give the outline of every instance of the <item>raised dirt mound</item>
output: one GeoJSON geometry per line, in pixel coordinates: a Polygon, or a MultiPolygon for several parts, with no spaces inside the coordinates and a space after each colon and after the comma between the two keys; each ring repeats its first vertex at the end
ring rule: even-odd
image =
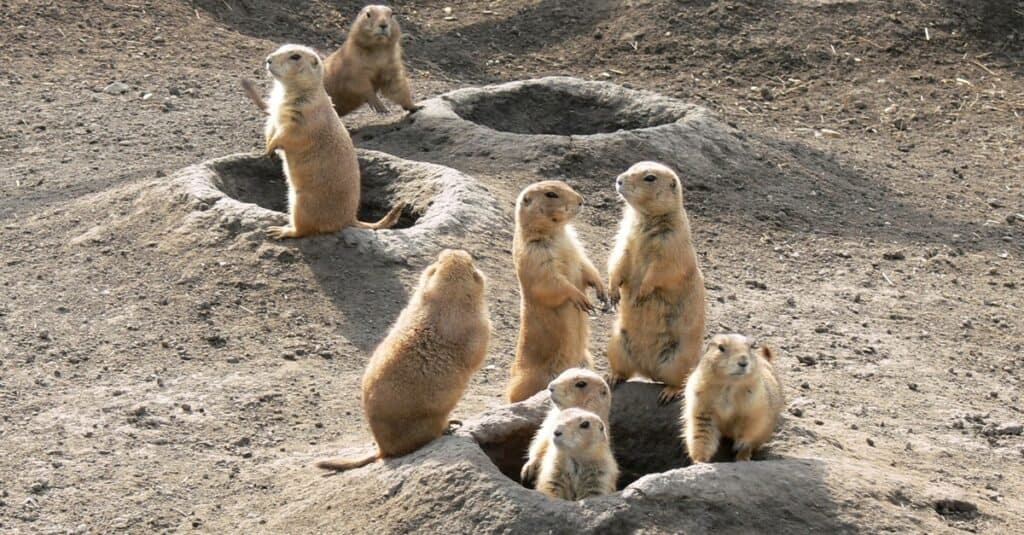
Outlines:
{"type": "Polygon", "coordinates": [[[523,402],[488,411],[467,422],[454,436],[445,436],[412,454],[345,473],[317,478],[299,477],[288,492],[288,503],[274,514],[273,531],[300,525],[318,531],[347,532],[348,526],[373,525],[378,532],[469,532],[531,533],[638,532],[651,533],[771,531],[775,533],[857,532],[855,519],[876,514],[886,519],[877,523],[900,531],[929,528],[899,510],[908,505],[928,506],[927,490],[911,489],[867,467],[816,459],[781,458],[743,463],[717,463],[684,467],[677,426],[678,404],[660,408],[655,401],[661,386],[633,381],[616,387],[612,415],[613,444],[623,471],[622,489],[613,495],[576,502],[551,499],[520,485],[515,479],[529,440],[543,419],[550,401],[545,391],[523,402]],[[860,499],[861,489],[870,486],[874,491],[901,497],[901,501],[860,499]]]}
{"type": "MultiPolygon", "coordinates": [[[[359,216],[364,222],[377,220],[399,201],[408,204],[398,223],[393,229],[377,231],[349,228],[338,233],[345,246],[394,260],[432,255],[452,238],[471,232],[484,232],[504,224],[505,218],[495,200],[479,182],[453,169],[434,164],[405,160],[376,151],[357,150],[363,186],[359,216]]],[[[177,199],[191,209],[186,222],[191,229],[220,230],[251,239],[262,240],[266,227],[287,222],[287,186],[280,160],[251,154],[237,154],[190,166],[176,173],[171,180],[177,199]]]]}

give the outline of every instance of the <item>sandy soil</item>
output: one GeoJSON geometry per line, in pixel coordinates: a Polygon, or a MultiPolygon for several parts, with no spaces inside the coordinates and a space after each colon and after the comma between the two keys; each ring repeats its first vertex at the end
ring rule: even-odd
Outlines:
{"type": "MultiPolygon", "coordinates": [[[[1010,533],[1024,529],[1022,405],[1024,246],[1024,2],[951,0],[611,1],[401,2],[406,58],[418,99],[466,86],[558,74],[610,81],[704,105],[741,132],[789,151],[765,177],[684,177],[689,214],[709,291],[709,331],[743,331],[780,347],[788,397],[787,429],[806,430],[774,452],[864,463],[924,485],[954,488],[978,513],[909,508],[953,530],[1010,533]],[[816,180],[763,183],[795,172],[816,180]],[[821,167],[800,168],[812,153],[821,167]]],[[[0,531],[19,533],[229,531],[260,529],[290,499],[280,473],[342,448],[370,445],[359,407],[358,383],[365,361],[403,304],[420,268],[324,248],[330,237],[280,244],[180,234],[169,224],[181,207],[153,200],[154,185],[186,165],[259,147],[262,120],[237,86],[240,76],[262,78],[261,58],[284,40],[330,50],[340,43],[359,2],[239,0],[51,2],[0,0],[0,157],[0,237],[0,531]]],[[[462,238],[489,276],[494,339],[486,368],[476,375],[455,418],[499,405],[517,330],[518,295],[510,260],[511,228],[462,238]]],[[[559,173],[592,199],[579,220],[580,233],[597,265],[605,264],[619,210],[608,176],[590,176],[585,169],[487,168],[453,154],[440,163],[475,176],[510,210],[519,187],[559,173]]],[[[383,145],[360,138],[358,129],[400,122],[403,115],[375,116],[363,109],[345,120],[359,145],[383,145]]],[[[601,368],[611,317],[595,318],[593,348],[601,368]]],[[[413,158],[414,146],[388,146],[389,152],[413,158]]]]}

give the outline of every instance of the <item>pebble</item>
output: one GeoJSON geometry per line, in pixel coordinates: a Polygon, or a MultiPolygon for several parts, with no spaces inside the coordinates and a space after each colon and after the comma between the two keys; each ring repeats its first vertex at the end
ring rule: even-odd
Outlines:
{"type": "Polygon", "coordinates": [[[115,82],[110,84],[103,89],[103,92],[113,95],[120,95],[126,93],[130,90],[130,86],[126,84],[119,82],[115,82]]]}
{"type": "Polygon", "coordinates": [[[996,427],[995,434],[1000,435],[1021,435],[1024,431],[1024,426],[1020,423],[1005,423],[996,427]]]}
{"type": "Polygon", "coordinates": [[[883,259],[888,260],[903,260],[906,258],[904,253],[901,251],[891,251],[883,253],[883,259]]]}

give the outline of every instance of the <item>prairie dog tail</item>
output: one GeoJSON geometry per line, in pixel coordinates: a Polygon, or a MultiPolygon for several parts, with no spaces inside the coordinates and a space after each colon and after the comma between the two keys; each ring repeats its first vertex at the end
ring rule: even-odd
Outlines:
{"type": "Polygon", "coordinates": [[[351,459],[337,458],[321,460],[316,462],[315,466],[322,469],[332,470],[340,472],[365,466],[379,459],[381,456],[378,451],[365,457],[358,459],[351,459]]]}
{"type": "Polygon", "coordinates": [[[363,228],[375,230],[390,228],[396,224],[402,212],[406,206],[406,203],[401,202],[395,206],[381,219],[375,223],[368,223],[357,220],[353,225],[358,228],[363,228]]]}
{"type": "Polygon", "coordinates": [[[258,90],[254,81],[244,77],[241,81],[242,87],[247,96],[257,107],[261,111],[265,113],[267,112],[267,106],[258,90]]]}

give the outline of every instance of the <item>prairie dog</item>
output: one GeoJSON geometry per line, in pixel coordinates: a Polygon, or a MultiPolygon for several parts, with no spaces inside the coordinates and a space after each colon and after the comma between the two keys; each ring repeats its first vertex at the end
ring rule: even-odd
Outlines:
{"type": "Polygon", "coordinates": [[[552,405],[543,423],[536,433],[530,444],[527,460],[521,471],[520,482],[530,487],[535,481],[540,465],[558,421],[560,412],[569,408],[580,408],[595,413],[608,427],[611,401],[611,391],[604,379],[596,372],[583,368],[570,368],[559,375],[547,386],[550,392],[552,405]]]}
{"type": "Polygon", "coordinates": [[[489,341],[491,326],[484,295],[486,278],[476,268],[470,254],[460,250],[445,250],[440,253],[438,260],[422,273],[418,287],[386,337],[376,348],[362,379],[362,398],[364,413],[377,444],[378,452],[361,459],[333,459],[316,462],[317,467],[339,471],[363,466],[381,458],[401,456],[416,450],[438,437],[447,429],[449,415],[462,396],[472,375],[483,363],[489,341]]]}
{"type": "Polygon", "coordinates": [[[589,313],[594,307],[586,292],[588,287],[594,287],[599,301],[607,300],[601,276],[586,256],[571,224],[584,201],[582,196],[562,181],[542,181],[529,186],[520,193],[516,203],[513,259],[521,292],[520,325],[515,358],[512,365],[507,392],[509,402],[521,401],[544,389],[560,372],[572,367],[591,367],[593,362],[589,349],[589,313]]]}
{"type": "Polygon", "coordinates": [[[716,452],[721,438],[725,437],[733,439],[737,462],[749,460],[754,452],[770,439],[784,404],[781,387],[773,366],[773,353],[766,345],[754,352],[752,340],[737,334],[715,335],[708,345],[698,366],[687,382],[682,418],[685,444],[690,457],[696,463],[709,462],[716,452]]]}
{"type": "Polygon", "coordinates": [[[609,293],[613,303],[620,303],[618,318],[613,328],[608,348],[611,386],[638,373],[665,384],[659,398],[660,403],[667,403],[680,395],[688,375],[699,359],[705,321],[705,293],[703,276],[697,264],[696,253],[692,243],[688,219],[683,204],[682,186],[676,174],[666,166],[653,162],[639,162],[616,178],[616,189],[626,204],[615,247],[609,261],[609,293]]]}
{"type": "Polygon", "coordinates": [[[396,205],[382,220],[372,224],[358,221],[357,214],[360,198],[360,172],[352,141],[346,129],[332,109],[330,99],[322,87],[323,65],[315,51],[301,45],[284,45],[266,58],[267,71],[274,77],[274,86],[268,103],[264,104],[249,81],[242,82],[247,94],[268,115],[265,132],[266,143],[265,155],[280,150],[289,187],[289,225],[269,227],[268,234],[277,239],[301,237],[321,233],[334,232],[348,226],[373,229],[389,228],[397,222],[405,204],[396,205]]]}
{"type": "Polygon", "coordinates": [[[397,18],[390,7],[379,5],[368,5],[361,10],[353,22],[344,44],[326,59],[325,87],[339,116],[344,116],[365,103],[378,113],[387,113],[387,108],[377,95],[378,91],[411,113],[421,108],[413,103],[408,81],[402,61],[401,32],[397,18]]]}
{"type": "Polygon", "coordinates": [[[542,460],[537,480],[537,490],[548,496],[568,500],[577,500],[614,493],[619,470],[609,445],[607,428],[602,419],[593,413],[582,409],[570,408],[560,412],[557,423],[551,434],[550,443],[542,460]]]}

